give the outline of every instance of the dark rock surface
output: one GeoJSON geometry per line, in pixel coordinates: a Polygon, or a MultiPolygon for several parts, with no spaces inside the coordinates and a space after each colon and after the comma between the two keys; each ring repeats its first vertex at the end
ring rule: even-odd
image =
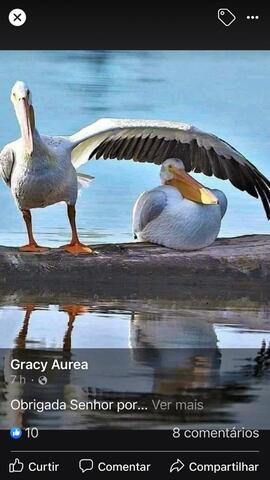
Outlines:
{"type": "Polygon", "coordinates": [[[0,247],[0,298],[15,295],[22,298],[41,297],[49,300],[61,296],[71,300],[87,301],[91,298],[144,299],[172,299],[194,304],[214,304],[225,301],[242,301],[246,298],[248,302],[268,302],[270,290],[270,235],[253,235],[241,237],[218,239],[213,245],[200,251],[188,252],[181,252],[154,245],[142,243],[94,245],[95,253],[91,255],[72,255],[57,249],[52,249],[48,252],[35,254],[19,252],[17,248],[0,247]]]}

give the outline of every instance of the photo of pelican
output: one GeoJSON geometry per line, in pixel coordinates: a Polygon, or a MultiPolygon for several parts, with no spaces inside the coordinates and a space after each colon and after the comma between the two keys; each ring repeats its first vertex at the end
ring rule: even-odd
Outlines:
{"type": "Polygon", "coordinates": [[[219,190],[208,190],[186,173],[183,162],[177,159],[167,159],[162,165],[160,174],[162,185],[148,192],[144,192],[138,199],[133,209],[133,222],[134,236],[140,240],[160,244],[170,248],[186,250],[195,250],[210,245],[216,238],[219,232],[222,219],[227,209],[227,197],[219,190]]]}
{"type": "Polygon", "coordinates": [[[25,252],[43,252],[47,249],[39,246],[33,237],[31,210],[62,202],[67,203],[67,212],[72,232],[71,242],[63,247],[68,253],[92,253],[92,249],[80,242],[77,231],[75,206],[77,198],[79,185],[89,183],[93,177],[76,173],[76,168],[92,158],[115,159],[122,159],[162,164],[161,175],[163,187],[141,194],[135,205],[133,215],[133,228],[136,239],[178,249],[195,250],[210,245],[216,238],[219,232],[221,220],[225,213],[227,205],[226,195],[217,190],[211,191],[185,173],[191,171],[230,180],[235,187],[261,199],[268,219],[270,218],[270,181],[251,163],[233,147],[215,135],[204,132],[189,124],[155,120],[101,119],[70,136],[52,136],[40,135],[37,129],[31,91],[24,81],[17,81],[11,90],[11,98],[21,130],[21,138],[5,146],[0,154],[0,166],[2,178],[10,188],[16,203],[22,214],[26,225],[29,243],[19,249],[25,252]],[[176,158],[170,160],[173,154],[176,158]]]}

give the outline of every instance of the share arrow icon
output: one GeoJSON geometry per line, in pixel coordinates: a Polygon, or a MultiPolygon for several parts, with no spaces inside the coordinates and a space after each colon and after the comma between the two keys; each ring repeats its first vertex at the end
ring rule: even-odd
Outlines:
{"type": "Polygon", "coordinates": [[[178,473],[184,468],[185,464],[179,459],[177,459],[177,461],[172,464],[171,463],[170,469],[170,473],[176,472],[178,473]]]}

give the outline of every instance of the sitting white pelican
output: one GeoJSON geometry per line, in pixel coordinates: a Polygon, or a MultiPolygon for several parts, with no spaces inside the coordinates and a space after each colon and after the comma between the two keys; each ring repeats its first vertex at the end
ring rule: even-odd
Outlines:
{"type": "MultiPolygon", "coordinates": [[[[39,134],[36,128],[30,90],[24,82],[18,81],[13,87],[11,97],[21,129],[21,138],[7,145],[0,153],[0,172],[6,183],[10,187],[18,207],[22,212],[27,227],[29,243],[20,250],[34,252],[42,250],[35,241],[33,235],[30,209],[42,207],[62,201],[67,203],[68,215],[72,231],[72,240],[64,249],[72,253],[90,253],[92,249],[80,243],[77,232],[75,220],[75,209],[78,187],[78,179],[75,168],[93,158],[116,158],[161,164],[167,159],[173,157],[181,159],[186,172],[193,171],[228,179],[237,187],[262,200],[267,217],[270,218],[270,182],[242,155],[226,142],[214,135],[203,132],[191,125],[175,122],[140,120],[101,119],[69,137],[61,136],[52,137],[39,134]]],[[[82,176],[82,181],[87,182],[92,177],[82,176]]]]}
{"type": "Polygon", "coordinates": [[[219,232],[222,218],[226,212],[227,200],[223,192],[216,190],[210,190],[206,188],[185,172],[183,161],[176,159],[168,159],[162,165],[160,175],[162,185],[140,195],[134,206],[133,213],[133,229],[135,238],[139,240],[159,244],[171,248],[185,250],[196,250],[207,246],[213,243],[219,232]]]}

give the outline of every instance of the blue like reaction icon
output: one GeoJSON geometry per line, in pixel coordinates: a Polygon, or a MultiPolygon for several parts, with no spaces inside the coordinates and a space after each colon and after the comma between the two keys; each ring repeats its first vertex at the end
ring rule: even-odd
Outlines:
{"type": "Polygon", "coordinates": [[[22,429],[19,427],[14,427],[10,429],[10,434],[11,438],[15,439],[19,439],[22,435],[22,429]]]}

